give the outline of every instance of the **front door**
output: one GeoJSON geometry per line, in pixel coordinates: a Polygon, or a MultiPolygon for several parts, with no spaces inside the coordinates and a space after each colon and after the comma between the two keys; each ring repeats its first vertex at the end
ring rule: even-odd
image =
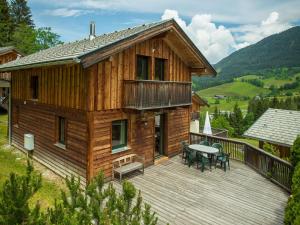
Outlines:
{"type": "Polygon", "coordinates": [[[165,145],[165,134],[164,136],[165,130],[165,115],[163,114],[157,114],[155,117],[155,158],[159,158],[161,156],[165,155],[164,147],[165,145]]]}

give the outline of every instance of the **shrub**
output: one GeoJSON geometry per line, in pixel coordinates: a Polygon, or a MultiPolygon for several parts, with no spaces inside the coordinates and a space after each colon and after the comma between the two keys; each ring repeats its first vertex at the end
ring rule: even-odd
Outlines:
{"type": "Polygon", "coordinates": [[[99,173],[86,187],[85,190],[80,189],[80,180],[73,177],[66,179],[68,191],[61,191],[61,199],[55,200],[54,208],[48,208],[45,213],[40,213],[40,208],[38,204],[32,209],[28,206],[28,201],[41,186],[41,175],[34,175],[32,165],[28,163],[26,175],[22,176],[12,173],[9,180],[4,183],[2,191],[0,193],[0,224],[7,225],[103,225],[108,225],[112,224],[121,225],[156,225],[158,220],[155,213],[151,212],[151,207],[147,204],[143,204],[140,190],[139,193],[132,183],[125,181],[122,186],[122,190],[119,195],[111,183],[105,186],[103,173],[99,173]]]}
{"type": "Polygon", "coordinates": [[[280,156],[280,152],[279,151],[275,146],[270,144],[266,142],[265,144],[264,142],[263,148],[265,151],[270,153],[274,155],[279,157],[280,156]]]}
{"type": "Polygon", "coordinates": [[[33,165],[28,161],[27,169],[25,175],[20,175],[13,173],[10,174],[9,179],[5,181],[2,188],[0,192],[0,224],[6,225],[23,224],[39,224],[40,216],[40,208],[37,203],[33,210],[30,210],[28,200],[41,188],[41,175],[35,175],[33,171],[33,165]]]}
{"type": "Polygon", "coordinates": [[[294,167],[296,166],[299,161],[300,163],[300,136],[298,136],[296,140],[295,140],[291,149],[291,162],[294,167]]]}
{"type": "Polygon", "coordinates": [[[284,221],[286,225],[299,225],[300,223],[300,164],[299,162],[294,171],[292,179],[292,194],[289,199],[288,202],[287,206],[285,210],[285,219],[284,221]]]}

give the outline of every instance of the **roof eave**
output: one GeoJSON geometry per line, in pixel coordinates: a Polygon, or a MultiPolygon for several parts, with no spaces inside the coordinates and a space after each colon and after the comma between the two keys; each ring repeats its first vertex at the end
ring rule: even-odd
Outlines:
{"type": "Polygon", "coordinates": [[[45,66],[66,65],[64,64],[75,64],[80,63],[80,59],[76,58],[66,58],[68,59],[59,60],[49,61],[40,63],[26,64],[28,65],[15,66],[0,68],[0,72],[7,72],[24,69],[35,68],[45,66]]]}
{"type": "Polygon", "coordinates": [[[247,135],[243,134],[245,135],[241,135],[244,137],[258,140],[266,142],[273,144],[274,144],[286,147],[290,147],[293,146],[285,143],[282,143],[274,141],[268,140],[263,138],[255,137],[256,136],[247,135]]]}

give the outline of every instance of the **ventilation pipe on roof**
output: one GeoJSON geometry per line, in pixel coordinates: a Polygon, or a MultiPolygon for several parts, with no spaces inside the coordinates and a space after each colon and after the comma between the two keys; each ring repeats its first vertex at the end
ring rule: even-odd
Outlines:
{"type": "Polygon", "coordinates": [[[95,22],[91,21],[93,22],[90,22],[90,32],[89,39],[92,40],[94,39],[96,35],[95,34],[95,22]]]}

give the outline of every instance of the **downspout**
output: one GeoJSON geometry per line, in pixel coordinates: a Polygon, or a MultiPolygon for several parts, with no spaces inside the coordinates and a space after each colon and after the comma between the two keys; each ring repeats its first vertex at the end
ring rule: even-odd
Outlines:
{"type": "Polygon", "coordinates": [[[12,92],[11,89],[11,81],[8,83],[10,84],[9,87],[9,95],[8,110],[8,126],[9,130],[8,135],[9,143],[10,147],[12,143],[12,126],[11,113],[12,115],[11,111],[12,107],[11,92],[12,92]]]}

